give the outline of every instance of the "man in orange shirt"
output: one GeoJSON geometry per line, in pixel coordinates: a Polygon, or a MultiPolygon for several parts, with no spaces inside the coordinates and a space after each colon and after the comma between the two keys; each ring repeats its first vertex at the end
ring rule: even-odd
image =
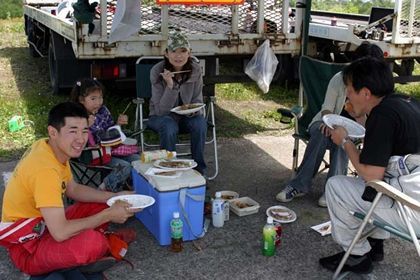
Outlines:
{"type": "Polygon", "coordinates": [[[134,215],[135,211],[129,209],[129,204],[122,202],[109,207],[104,203],[110,198],[127,192],[114,193],[101,191],[79,184],[74,181],[70,170],[69,159],[79,157],[88,139],[88,116],[85,109],[81,105],[69,102],[65,102],[57,105],[50,110],[48,118],[48,138],[36,141],[19,162],[6,188],[3,200],[2,219],[0,226],[0,244],[7,247],[12,262],[22,271],[30,275],[39,275],[62,269],[70,268],[92,263],[110,254],[108,241],[104,233],[109,222],[123,223],[130,217],[134,215]],[[63,199],[64,195],[79,202],[65,209],[63,199]],[[3,240],[5,236],[10,238],[7,243],[3,240]]]}

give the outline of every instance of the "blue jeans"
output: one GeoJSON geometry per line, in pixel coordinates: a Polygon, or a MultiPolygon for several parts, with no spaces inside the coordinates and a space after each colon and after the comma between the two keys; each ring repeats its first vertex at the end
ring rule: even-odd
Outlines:
{"type": "Polygon", "coordinates": [[[140,159],[140,156],[137,154],[133,154],[128,156],[119,156],[121,157],[112,156],[111,162],[106,164],[114,169],[104,178],[104,183],[107,191],[117,192],[122,190],[122,187],[131,176],[131,162],[140,159]]]}
{"type": "Polygon", "coordinates": [[[190,135],[192,158],[196,161],[198,165],[196,169],[202,174],[205,174],[206,166],[204,159],[204,149],[207,131],[207,124],[205,118],[201,115],[196,115],[192,117],[166,115],[164,116],[150,116],[147,126],[151,129],[159,134],[160,140],[160,147],[169,151],[176,151],[176,145],[178,138],[178,133],[189,133],[190,135]]]}
{"type": "Polygon", "coordinates": [[[341,147],[334,144],[329,137],[324,136],[319,128],[323,121],[316,121],[309,128],[310,138],[304,154],[303,159],[297,171],[296,175],[288,184],[299,191],[305,193],[310,191],[313,177],[314,177],[319,169],[322,160],[327,149],[330,149],[330,167],[327,175],[327,179],[336,175],[347,175],[348,159],[346,152],[341,147]]]}

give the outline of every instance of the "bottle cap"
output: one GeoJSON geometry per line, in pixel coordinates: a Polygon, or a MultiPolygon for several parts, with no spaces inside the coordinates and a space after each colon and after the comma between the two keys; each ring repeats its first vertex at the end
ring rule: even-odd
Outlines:
{"type": "Polygon", "coordinates": [[[215,195],[216,198],[221,198],[221,192],[216,192],[215,195]]]}
{"type": "Polygon", "coordinates": [[[267,216],[267,224],[273,224],[274,222],[273,217],[269,216],[268,218],[267,216]]]}
{"type": "Polygon", "coordinates": [[[177,219],[177,218],[181,217],[180,216],[179,212],[173,212],[173,218],[177,219]]]}

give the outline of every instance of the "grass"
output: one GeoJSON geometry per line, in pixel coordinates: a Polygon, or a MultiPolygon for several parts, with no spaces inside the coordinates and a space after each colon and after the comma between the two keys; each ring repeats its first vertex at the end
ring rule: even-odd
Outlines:
{"type": "MultiPolygon", "coordinates": [[[[34,58],[30,57],[24,32],[23,17],[5,20],[0,20],[0,157],[0,161],[19,157],[28,146],[36,139],[47,136],[46,132],[47,114],[50,108],[57,103],[69,99],[66,95],[57,96],[52,94],[49,82],[48,64],[46,58],[34,58]],[[13,133],[8,131],[8,120],[18,114],[26,121],[23,129],[13,133]]],[[[284,133],[290,133],[289,126],[282,126],[279,121],[281,115],[276,111],[280,107],[290,107],[297,103],[298,92],[296,88],[287,88],[272,83],[267,94],[262,93],[255,83],[236,84],[216,84],[216,118],[218,137],[241,137],[248,134],[277,135],[284,133]]],[[[114,116],[123,111],[127,104],[131,101],[132,97],[107,94],[105,98],[105,103],[109,108],[114,116]]],[[[415,84],[397,85],[398,90],[420,98],[419,86],[415,84]]],[[[135,109],[133,104],[127,112],[133,124],[135,109]]]]}

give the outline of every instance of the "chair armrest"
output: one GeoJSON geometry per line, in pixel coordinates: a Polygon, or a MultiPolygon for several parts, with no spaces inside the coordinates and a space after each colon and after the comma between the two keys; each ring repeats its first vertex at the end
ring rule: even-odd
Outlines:
{"type": "Polygon", "coordinates": [[[303,113],[303,107],[299,106],[296,105],[289,109],[287,108],[280,108],[276,111],[282,115],[280,121],[282,123],[288,124],[290,123],[292,119],[297,118],[297,119],[301,117],[303,113]]]}
{"type": "Polygon", "coordinates": [[[373,180],[366,183],[366,186],[369,186],[373,188],[377,191],[382,193],[390,197],[391,198],[400,202],[404,205],[406,205],[412,209],[418,211],[420,211],[420,202],[405,194],[401,192],[392,186],[383,181],[379,180],[373,180]]]}
{"type": "Polygon", "coordinates": [[[137,105],[138,104],[143,104],[145,103],[145,99],[140,97],[138,97],[134,99],[133,98],[132,102],[137,105]]]}
{"type": "Polygon", "coordinates": [[[100,147],[96,145],[97,146],[88,146],[83,149],[83,151],[89,151],[96,150],[100,150],[100,147]]]}

